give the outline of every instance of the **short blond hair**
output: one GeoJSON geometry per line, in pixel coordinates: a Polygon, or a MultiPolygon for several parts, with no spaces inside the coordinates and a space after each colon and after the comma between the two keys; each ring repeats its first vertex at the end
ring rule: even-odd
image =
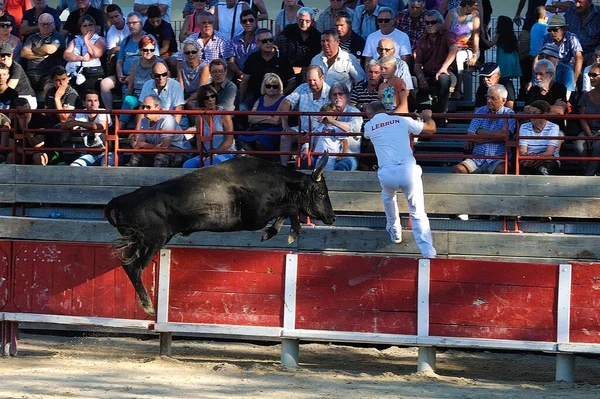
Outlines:
{"type": "Polygon", "coordinates": [[[263,80],[261,84],[261,94],[264,95],[266,94],[266,89],[265,85],[268,84],[278,84],[279,86],[279,93],[282,94],[283,92],[283,83],[280,77],[275,73],[266,73],[263,78],[263,80]]]}

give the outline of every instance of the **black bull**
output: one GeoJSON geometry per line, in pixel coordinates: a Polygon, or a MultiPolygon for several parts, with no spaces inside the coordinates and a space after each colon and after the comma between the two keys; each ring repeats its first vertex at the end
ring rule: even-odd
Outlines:
{"type": "Polygon", "coordinates": [[[290,218],[291,226],[288,243],[292,243],[301,233],[299,214],[307,215],[330,225],[336,222],[325,181],[322,174],[329,155],[325,154],[310,176],[274,163],[251,157],[239,157],[215,166],[208,167],[152,186],[139,188],[133,192],[113,198],[105,208],[105,216],[112,225],[117,228],[122,237],[116,240],[113,246],[138,295],[142,307],[147,314],[154,315],[154,308],[141,279],[141,273],[157,252],[176,234],[186,235],[198,231],[226,232],[263,229],[273,218],[275,222],[263,232],[262,241],[267,240],[278,234],[286,218],[290,218]]]}

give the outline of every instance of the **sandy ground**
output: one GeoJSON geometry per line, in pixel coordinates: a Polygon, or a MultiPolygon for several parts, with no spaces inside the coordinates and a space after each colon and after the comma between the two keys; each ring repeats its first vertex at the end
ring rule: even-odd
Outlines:
{"type": "Polygon", "coordinates": [[[322,344],[301,344],[301,368],[287,369],[279,365],[280,346],[229,342],[174,340],[172,358],[158,356],[158,340],[126,337],[69,337],[22,334],[18,357],[0,359],[0,398],[259,398],[263,399],[342,398],[592,398],[600,398],[600,358],[577,358],[577,380],[575,384],[553,382],[555,356],[520,353],[465,352],[454,350],[438,350],[436,375],[415,374],[417,348],[367,348],[322,344]]]}

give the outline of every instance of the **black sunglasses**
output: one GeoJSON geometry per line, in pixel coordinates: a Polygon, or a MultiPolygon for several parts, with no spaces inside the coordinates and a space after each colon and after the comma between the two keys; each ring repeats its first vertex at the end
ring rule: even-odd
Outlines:
{"type": "Polygon", "coordinates": [[[592,72],[588,73],[588,76],[592,78],[596,78],[596,77],[600,76],[600,74],[596,73],[590,73],[592,72]]]}
{"type": "Polygon", "coordinates": [[[153,73],[153,77],[156,78],[166,77],[168,76],[168,72],[164,72],[166,73],[153,73]]]}
{"type": "Polygon", "coordinates": [[[381,47],[377,47],[377,50],[380,51],[391,51],[395,49],[393,48],[387,48],[381,47]]]}
{"type": "Polygon", "coordinates": [[[0,24],[0,28],[7,28],[12,27],[12,24],[10,23],[3,23],[5,24],[0,24]]]}
{"type": "Polygon", "coordinates": [[[248,19],[242,19],[241,22],[242,24],[249,23],[254,23],[255,21],[255,19],[254,18],[250,18],[248,19]]]}
{"type": "Polygon", "coordinates": [[[436,20],[434,21],[427,21],[426,19],[425,24],[428,25],[436,25],[440,22],[436,20]]]}
{"type": "Polygon", "coordinates": [[[259,40],[262,44],[271,43],[275,42],[273,41],[275,40],[271,37],[272,38],[268,38],[259,40]]]}
{"type": "Polygon", "coordinates": [[[151,48],[149,49],[141,49],[142,52],[147,53],[154,52],[155,50],[155,48],[151,48]]]}
{"type": "Polygon", "coordinates": [[[197,50],[194,50],[190,51],[184,51],[185,56],[186,55],[190,55],[194,54],[194,55],[198,53],[198,51],[197,50]]]}
{"type": "Polygon", "coordinates": [[[378,18],[377,21],[379,23],[388,23],[392,20],[389,18],[378,18]]]}
{"type": "Polygon", "coordinates": [[[265,88],[270,89],[278,89],[279,87],[279,85],[275,85],[265,84],[265,88]]]}
{"type": "Polygon", "coordinates": [[[562,28],[559,27],[554,27],[550,28],[547,28],[547,31],[550,32],[556,32],[560,29],[562,28]]]}
{"type": "Polygon", "coordinates": [[[206,101],[210,99],[214,99],[217,98],[217,95],[213,93],[214,94],[209,94],[203,97],[203,100],[206,101]]]}

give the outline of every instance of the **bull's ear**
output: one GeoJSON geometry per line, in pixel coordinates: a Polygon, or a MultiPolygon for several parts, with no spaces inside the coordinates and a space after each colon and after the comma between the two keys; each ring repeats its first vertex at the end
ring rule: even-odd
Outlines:
{"type": "Polygon", "coordinates": [[[312,174],[312,179],[317,182],[321,180],[324,169],[328,162],[329,154],[327,150],[326,150],[315,167],[312,174]]]}

